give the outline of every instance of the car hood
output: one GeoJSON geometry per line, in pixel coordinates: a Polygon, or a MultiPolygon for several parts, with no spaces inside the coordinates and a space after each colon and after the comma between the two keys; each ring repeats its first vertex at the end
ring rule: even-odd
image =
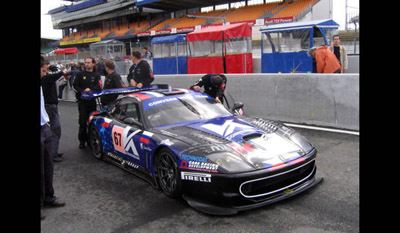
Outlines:
{"type": "Polygon", "coordinates": [[[209,162],[217,163],[221,168],[228,167],[232,167],[234,160],[238,162],[237,167],[232,169],[236,172],[240,172],[257,169],[270,168],[276,168],[282,165],[304,161],[303,156],[311,150],[312,146],[303,138],[294,131],[281,124],[277,123],[274,125],[272,121],[267,124],[260,119],[245,120],[232,116],[228,116],[184,125],[170,128],[167,130],[175,135],[179,135],[179,139],[191,146],[179,152],[178,158],[182,158],[188,155],[192,156],[207,157],[209,162]],[[303,148],[305,144],[310,145],[306,148],[303,148]],[[292,135],[298,135],[293,138],[292,135]]]}

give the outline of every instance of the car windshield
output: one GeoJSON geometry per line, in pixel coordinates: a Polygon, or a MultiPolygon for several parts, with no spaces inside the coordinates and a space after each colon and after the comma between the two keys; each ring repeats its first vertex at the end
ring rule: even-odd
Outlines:
{"type": "Polygon", "coordinates": [[[223,105],[218,103],[212,98],[205,94],[199,93],[200,94],[187,95],[171,96],[155,99],[157,100],[151,99],[143,101],[144,114],[152,127],[158,127],[187,122],[202,119],[209,119],[221,116],[232,115],[223,105]]]}

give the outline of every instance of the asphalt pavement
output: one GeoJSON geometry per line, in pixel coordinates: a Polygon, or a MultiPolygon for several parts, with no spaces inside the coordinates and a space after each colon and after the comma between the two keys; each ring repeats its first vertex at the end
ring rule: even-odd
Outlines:
{"type": "Polygon", "coordinates": [[[147,182],[109,163],[98,160],[92,156],[89,148],[78,149],[78,111],[77,103],[69,102],[59,102],[59,109],[62,131],[59,152],[64,153],[63,162],[54,164],[54,184],[56,196],[65,201],[67,206],[59,208],[43,209],[45,220],[41,221],[41,232],[51,233],[76,232],[84,233],[99,232],[113,232],[117,233],[128,232],[230,232],[281,232],[290,233],[359,232],[359,136],[340,133],[303,129],[296,129],[310,141],[318,149],[317,162],[318,169],[324,173],[324,180],[318,185],[298,195],[271,205],[243,212],[233,216],[214,216],[201,213],[190,207],[185,201],[167,198],[161,191],[154,188],[147,182]]]}

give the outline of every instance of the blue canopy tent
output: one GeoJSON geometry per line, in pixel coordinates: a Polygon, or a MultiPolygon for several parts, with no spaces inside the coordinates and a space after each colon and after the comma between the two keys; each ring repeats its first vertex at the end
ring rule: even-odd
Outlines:
{"type": "Polygon", "coordinates": [[[287,73],[302,72],[304,73],[315,72],[315,68],[313,66],[313,59],[306,54],[310,48],[329,44],[327,38],[329,38],[336,33],[339,26],[336,22],[331,19],[326,19],[324,20],[318,20],[303,22],[297,22],[278,24],[273,25],[260,29],[262,36],[262,40],[261,73],[287,73]]]}
{"type": "Polygon", "coordinates": [[[187,51],[186,34],[177,34],[179,35],[174,35],[159,37],[154,37],[151,42],[152,43],[153,59],[153,70],[154,74],[187,74],[187,51]]]}

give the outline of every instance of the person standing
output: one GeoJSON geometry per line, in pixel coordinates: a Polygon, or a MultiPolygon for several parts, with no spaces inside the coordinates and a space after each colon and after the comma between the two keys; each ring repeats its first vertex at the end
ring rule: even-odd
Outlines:
{"type": "Polygon", "coordinates": [[[81,97],[82,92],[100,91],[102,86],[101,79],[100,75],[97,73],[95,59],[91,57],[85,58],[85,70],[78,73],[75,78],[73,85],[76,91],[76,97],[78,101],[79,121],[79,126],[78,139],[80,143],[78,148],[82,149],[85,148],[85,145],[88,141],[87,123],[89,116],[92,112],[96,110],[96,101],[94,98],[89,100],[83,100],[81,97]]]}
{"type": "Polygon", "coordinates": [[[336,57],[328,48],[328,46],[321,46],[317,48],[312,48],[308,51],[308,55],[311,57],[315,58],[317,70],[317,73],[340,73],[341,71],[341,67],[336,57]]]}
{"type": "MultiPolygon", "coordinates": [[[[58,109],[58,102],[56,86],[56,81],[65,74],[56,67],[52,65],[53,66],[49,66],[49,72],[44,75],[41,79],[41,85],[43,93],[45,104],[45,110],[49,117],[50,121],[50,125],[53,135],[56,137],[55,148],[56,151],[55,156],[53,159],[54,162],[61,162],[62,158],[60,157],[64,154],[58,152],[59,145],[59,141],[61,137],[61,127],[59,114],[58,109]]],[[[48,61],[46,65],[49,65],[48,61]]]]}
{"type": "MultiPolygon", "coordinates": [[[[56,153],[56,146],[57,140],[51,129],[49,124],[50,120],[49,116],[46,111],[44,101],[42,86],[40,86],[41,104],[41,119],[40,126],[41,124],[40,165],[40,201],[41,207],[60,207],[65,206],[65,202],[62,201],[55,196],[53,184],[53,176],[54,172],[53,159],[56,153]]],[[[40,75],[41,79],[46,76],[47,70],[47,63],[41,55],[41,62],[40,75]]],[[[41,221],[46,217],[43,214],[41,208],[41,221]]]]}
{"type": "Polygon", "coordinates": [[[74,61],[71,61],[70,63],[70,67],[69,71],[64,75],[66,76],[70,76],[70,78],[68,80],[70,87],[72,90],[74,80],[77,73],[79,73],[80,69],[77,65],[75,65],[74,61]]]}
{"type": "Polygon", "coordinates": [[[133,63],[129,69],[129,72],[127,76],[128,85],[130,85],[130,80],[133,79],[134,79],[134,71],[137,65],[133,62],[133,57],[132,55],[131,59],[133,63]]]}
{"type": "Polygon", "coordinates": [[[341,40],[339,35],[334,35],[333,38],[333,42],[329,48],[331,52],[333,52],[338,60],[340,65],[341,65],[342,69],[341,68],[341,73],[346,73],[348,68],[348,66],[347,51],[345,47],[340,45],[341,40]]]}
{"type": "Polygon", "coordinates": [[[98,58],[96,58],[95,61],[96,61],[97,71],[98,72],[100,76],[106,76],[107,74],[105,70],[104,64],[102,58],[101,60],[98,58]]]}
{"type": "Polygon", "coordinates": [[[149,86],[154,80],[154,76],[152,71],[148,62],[142,59],[141,57],[141,53],[138,51],[133,51],[132,54],[132,61],[136,64],[136,68],[134,68],[132,75],[128,75],[128,80],[129,84],[133,87],[141,88],[145,86],[149,86]]]}
{"type": "MultiPolygon", "coordinates": [[[[109,89],[120,88],[125,88],[126,86],[123,82],[120,76],[115,70],[115,65],[113,61],[111,60],[106,60],[104,64],[105,66],[105,70],[107,74],[105,78],[103,90],[109,89]]],[[[101,102],[103,107],[118,98],[118,94],[115,95],[107,95],[101,96],[101,102]]]]}
{"type": "Polygon", "coordinates": [[[147,47],[143,47],[142,51],[143,51],[144,54],[143,59],[146,60],[152,60],[153,57],[151,52],[149,51],[147,47]]]}

